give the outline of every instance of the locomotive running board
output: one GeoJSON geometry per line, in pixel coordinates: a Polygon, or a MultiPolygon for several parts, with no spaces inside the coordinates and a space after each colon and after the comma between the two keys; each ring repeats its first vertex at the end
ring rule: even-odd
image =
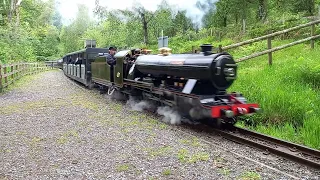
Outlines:
{"type": "Polygon", "coordinates": [[[152,83],[149,83],[140,81],[136,81],[128,79],[124,79],[124,84],[126,84],[133,85],[133,84],[140,87],[145,88],[150,88],[151,91],[153,87],[154,87],[152,83]]]}
{"type": "Polygon", "coordinates": [[[92,77],[93,82],[95,82],[95,83],[107,86],[111,86],[112,84],[112,82],[102,79],[98,78],[92,77]]]}

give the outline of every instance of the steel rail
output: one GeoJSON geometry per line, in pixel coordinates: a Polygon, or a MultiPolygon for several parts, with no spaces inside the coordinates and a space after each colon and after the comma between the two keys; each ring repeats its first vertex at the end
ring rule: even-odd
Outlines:
{"type": "Polygon", "coordinates": [[[306,147],[293,143],[288,142],[252,131],[236,127],[234,127],[230,130],[222,130],[214,128],[212,129],[221,135],[226,138],[230,140],[264,150],[297,162],[303,164],[304,164],[317,169],[320,169],[320,151],[306,147]],[[310,157],[318,161],[313,161],[309,159],[310,157]]]}

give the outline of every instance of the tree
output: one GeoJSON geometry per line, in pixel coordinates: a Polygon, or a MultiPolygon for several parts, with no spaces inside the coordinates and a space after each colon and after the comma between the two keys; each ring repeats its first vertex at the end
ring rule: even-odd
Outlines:
{"type": "Polygon", "coordinates": [[[164,34],[170,36],[174,36],[176,32],[174,31],[173,16],[173,12],[169,4],[164,0],[165,1],[162,1],[160,5],[159,4],[157,9],[153,14],[153,20],[150,24],[150,30],[153,31],[153,38],[156,39],[161,35],[161,31],[163,30],[164,34]]]}
{"type": "Polygon", "coordinates": [[[173,32],[181,32],[182,34],[186,33],[186,31],[190,30],[194,30],[194,24],[193,24],[191,19],[186,16],[186,10],[182,10],[182,11],[179,10],[175,17],[173,21],[175,31],[173,32]]]}
{"type": "Polygon", "coordinates": [[[59,12],[57,11],[55,11],[55,15],[54,13],[52,20],[53,18],[53,25],[59,29],[60,31],[63,25],[62,22],[62,18],[59,12]]]}
{"type": "Polygon", "coordinates": [[[134,7],[133,10],[134,12],[138,12],[137,13],[135,16],[139,18],[142,24],[144,35],[144,42],[147,46],[148,44],[148,26],[149,22],[153,19],[154,15],[153,13],[147,10],[142,6],[140,5],[141,6],[134,7]]]}
{"type": "Polygon", "coordinates": [[[60,41],[62,45],[63,53],[66,53],[78,50],[83,48],[83,40],[81,37],[85,34],[86,30],[90,27],[92,23],[90,19],[88,8],[84,5],[80,4],[78,7],[78,11],[75,19],[69,26],[63,27],[62,28],[60,35],[60,41]]]}

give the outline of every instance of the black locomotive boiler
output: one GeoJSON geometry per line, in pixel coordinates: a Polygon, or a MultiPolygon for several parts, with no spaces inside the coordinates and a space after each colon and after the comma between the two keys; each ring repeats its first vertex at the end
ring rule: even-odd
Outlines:
{"type": "Polygon", "coordinates": [[[146,99],[155,101],[160,104],[164,104],[172,107],[176,109],[184,116],[194,120],[198,120],[209,119],[218,125],[225,123],[233,124],[237,121],[237,117],[258,112],[260,109],[258,104],[252,103],[248,104],[242,94],[238,93],[228,93],[227,90],[237,78],[237,65],[230,54],[226,53],[213,53],[211,44],[201,45],[201,53],[197,54],[172,54],[169,48],[161,48],[159,55],[144,55],[136,56],[133,50],[127,50],[121,51],[116,54],[116,65],[111,65],[107,64],[106,57],[102,51],[90,64],[91,82],[108,89],[108,94],[111,96],[114,91],[118,91],[129,96],[135,96],[141,99],[146,99]]]}
{"type": "Polygon", "coordinates": [[[235,117],[256,112],[260,110],[257,104],[246,104],[245,98],[239,93],[234,93],[228,94],[226,90],[232,85],[237,76],[237,65],[230,54],[226,53],[212,53],[212,46],[208,44],[201,46],[202,50],[201,54],[171,54],[167,52],[157,55],[142,56],[137,59],[131,68],[129,75],[133,73],[133,77],[139,81],[152,83],[153,93],[148,95],[151,98],[161,102],[161,99],[179,110],[183,115],[195,120],[211,118],[218,122],[231,123],[236,123],[235,117]]]}

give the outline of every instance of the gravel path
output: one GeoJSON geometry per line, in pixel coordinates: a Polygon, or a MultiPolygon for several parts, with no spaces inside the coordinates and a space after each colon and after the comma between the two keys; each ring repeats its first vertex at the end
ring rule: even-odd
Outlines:
{"type": "MultiPolygon", "coordinates": [[[[241,147],[220,139],[221,147],[217,145],[212,145],[201,137],[192,135],[192,129],[177,127],[162,122],[154,116],[150,116],[146,113],[135,111],[119,102],[106,98],[94,90],[88,90],[65,77],[61,71],[51,71],[23,78],[13,89],[0,95],[0,179],[273,179],[316,178],[316,174],[309,172],[308,177],[304,176],[290,175],[293,170],[280,171],[238,154],[228,152],[224,149],[234,150],[241,147]]],[[[253,150],[248,148],[247,152],[253,150]]]]}

